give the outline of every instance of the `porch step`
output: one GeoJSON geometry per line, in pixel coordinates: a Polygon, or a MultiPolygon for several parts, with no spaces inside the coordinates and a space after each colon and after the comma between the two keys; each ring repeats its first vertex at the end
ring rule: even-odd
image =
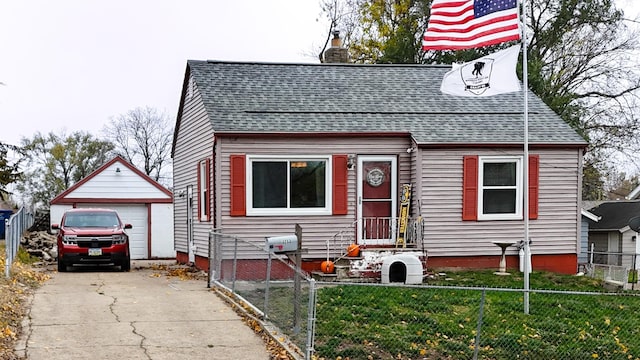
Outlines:
{"type": "Polygon", "coordinates": [[[426,264],[427,256],[426,251],[411,247],[406,248],[386,247],[368,247],[366,248],[361,248],[359,256],[354,257],[344,256],[335,258],[334,264],[335,269],[333,274],[326,274],[320,271],[312,272],[312,277],[318,281],[333,282],[377,282],[381,281],[381,274],[383,259],[388,256],[411,253],[419,258],[423,268],[423,273],[426,269],[426,264]]]}
{"type": "Polygon", "coordinates": [[[350,265],[336,265],[334,273],[324,273],[320,271],[312,271],[311,274],[312,278],[317,281],[328,282],[379,282],[380,278],[380,272],[373,271],[369,270],[355,271],[352,270],[350,265]]]}
{"type": "Polygon", "coordinates": [[[333,282],[337,281],[338,275],[335,273],[326,273],[319,271],[312,271],[311,274],[312,278],[317,281],[329,282],[333,282]]]}
{"type": "Polygon", "coordinates": [[[352,261],[357,260],[362,260],[363,258],[359,256],[357,257],[343,257],[336,260],[334,265],[339,266],[350,266],[352,261]]]}

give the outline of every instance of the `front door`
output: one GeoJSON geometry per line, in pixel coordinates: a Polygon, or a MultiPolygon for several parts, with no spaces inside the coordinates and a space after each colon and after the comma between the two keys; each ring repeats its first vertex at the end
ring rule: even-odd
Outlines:
{"type": "Polygon", "coordinates": [[[358,201],[358,234],[357,238],[358,244],[369,245],[390,245],[395,244],[396,222],[395,216],[397,200],[397,158],[393,156],[358,156],[358,163],[357,195],[358,201]]]}

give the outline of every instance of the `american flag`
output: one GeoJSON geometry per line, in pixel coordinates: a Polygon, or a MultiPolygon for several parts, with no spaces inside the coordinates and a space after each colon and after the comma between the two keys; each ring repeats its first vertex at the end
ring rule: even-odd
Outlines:
{"type": "Polygon", "coordinates": [[[520,33],[517,0],[433,0],[429,22],[423,37],[422,46],[423,50],[456,50],[481,47],[520,39],[520,33]]]}

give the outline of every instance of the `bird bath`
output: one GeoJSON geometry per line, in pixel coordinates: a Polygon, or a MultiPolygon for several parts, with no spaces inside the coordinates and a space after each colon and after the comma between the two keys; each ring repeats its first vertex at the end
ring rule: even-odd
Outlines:
{"type": "Polygon", "coordinates": [[[494,273],[494,274],[499,275],[509,275],[511,274],[506,271],[506,255],[505,257],[506,249],[510,246],[511,246],[515,244],[515,242],[510,242],[494,241],[493,243],[501,248],[501,257],[499,267],[499,271],[495,272],[494,273]]]}

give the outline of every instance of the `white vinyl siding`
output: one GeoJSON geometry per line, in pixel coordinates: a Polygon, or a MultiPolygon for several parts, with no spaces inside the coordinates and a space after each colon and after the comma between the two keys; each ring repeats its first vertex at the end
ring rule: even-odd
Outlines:
{"type": "MultiPolygon", "coordinates": [[[[471,256],[500,255],[500,250],[492,241],[518,242],[524,238],[524,222],[520,220],[470,221],[462,221],[462,188],[463,156],[468,155],[491,156],[520,156],[523,151],[502,149],[470,148],[445,150],[439,149],[430,149],[422,150],[421,158],[422,178],[420,203],[425,224],[425,246],[430,256],[471,256]]],[[[580,149],[534,149],[529,152],[540,156],[539,183],[539,219],[529,221],[530,236],[532,241],[531,249],[533,254],[577,254],[580,231],[578,202],[579,192],[579,176],[580,149]]],[[[517,249],[513,247],[507,249],[507,255],[517,255],[517,249]]]]}
{"type": "MultiPolygon", "coordinates": [[[[218,206],[219,212],[215,215],[220,217],[219,223],[225,234],[237,236],[242,239],[249,241],[262,248],[266,237],[293,234],[297,223],[302,227],[303,248],[306,249],[305,258],[321,258],[326,256],[326,245],[339,231],[349,229],[356,220],[356,168],[348,171],[348,215],[309,216],[297,215],[266,217],[254,217],[230,216],[230,154],[246,154],[272,156],[286,156],[298,154],[325,156],[337,154],[372,155],[398,155],[398,184],[410,182],[410,154],[406,151],[410,144],[409,138],[383,138],[379,137],[355,138],[321,136],[314,138],[301,138],[294,142],[289,138],[254,138],[240,139],[218,138],[219,173],[218,186],[219,201],[218,206]]],[[[264,256],[253,248],[241,249],[241,256],[248,259],[264,256]]],[[[331,249],[338,252],[343,251],[334,244],[331,249]]]]}
{"type": "Polygon", "coordinates": [[[206,114],[198,88],[194,84],[193,95],[190,99],[185,99],[179,126],[176,136],[173,159],[174,191],[174,238],[176,251],[187,253],[188,249],[187,240],[187,186],[191,185],[194,189],[194,199],[192,208],[194,237],[196,250],[196,255],[207,256],[209,230],[213,227],[211,220],[204,222],[198,220],[197,181],[198,161],[212,156],[214,135],[210,120],[206,114]]]}
{"type": "Polygon", "coordinates": [[[126,198],[145,199],[168,199],[168,195],[147,181],[145,181],[136,173],[119,162],[116,162],[93,177],[76,189],[67,194],[64,198],[83,199],[89,199],[93,198],[104,199],[122,199],[126,198]]]}

